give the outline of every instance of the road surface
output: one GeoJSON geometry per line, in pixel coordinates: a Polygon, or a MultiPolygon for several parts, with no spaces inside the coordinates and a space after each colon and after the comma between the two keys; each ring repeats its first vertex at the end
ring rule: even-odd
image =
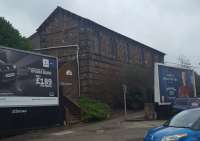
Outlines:
{"type": "Polygon", "coordinates": [[[144,135],[149,128],[161,125],[164,121],[132,121],[128,122],[123,120],[120,118],[116,119],[114,119],[106,121],[96,123],[88,124],[84,124],[78,127],[69,128],[65,127],[61,127],[51,128],[40,130],[31,131],[24,134],[13,137],[2,139],[2,141],[142,141],[144,135]]]}

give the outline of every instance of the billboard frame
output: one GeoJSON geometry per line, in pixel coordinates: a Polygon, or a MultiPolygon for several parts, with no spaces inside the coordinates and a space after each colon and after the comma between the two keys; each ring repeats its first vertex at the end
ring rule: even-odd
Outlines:
{"type": "Polygon", "coordinates": [[[195,98],[196,96],[196,83],[195,79],[194,70],[192,69],[182,67],[178,66],[174,66],[161,63],[155,63],[154,66],[154,102],[158,104],[159,105],[171,105],[171,103],[170,102],[164,103],[162,103],[160,97],[161,99],[160,94],[160,86],[159,75],[158,66],[163,66],[172,68],[176,69],[180,69],[192,71],[193,75],[193,81],[194,87],[193,85],[194,93],[195,98]]]}
{"type": "MultiPolygon", "coordinates": [[[[12,105],[14,106],[10,105],[0,106],[0,108],[18,108],[23,107],[21,108],[26,107],[44,107],[55,106],[59,106],[60,104],[60,95],[59,91],[60,93],[59,88],[59,70],[58,61],[58,57],[54,56],[47,55],[43,54],[30,51],[28,51],[17,49],[12,48],[5,46],[0,45],[0,49],[8,50],[20,53],[20,52],[23,53],[37,56],[42,57],[52,58],[55,59],[57,64],[56,65],[56,69],[57,69],[56,71],[57,75],[56,73],[57,81],[57,96],[54,98],[57,98],[57,103],[55,104],[47,104],[41,105],[43,104],[36,105],[38,104],[34,105],[12,105]]],[[[33,97],[36,98],[38,97],[33,97]]],[[[30,96],[29,98],[31,98],[30,96]]],[[[47,96],[46,98],[48,98],[47,96]]]]}

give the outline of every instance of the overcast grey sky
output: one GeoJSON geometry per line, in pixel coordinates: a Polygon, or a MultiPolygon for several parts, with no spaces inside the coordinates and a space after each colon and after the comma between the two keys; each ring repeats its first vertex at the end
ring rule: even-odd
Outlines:
{"type": "Polygon", "coordinates": [[[0,0],[0,16],[4,17],[12,23],[21,33],[23,35],[27,37],[34,33],[37,28],[56,7],[60,6],[83,17],[88,18],[100,24],[127,36],[152,47],[166,53],[166,61],[176,62],[179,55],[184,55],[189,58],[193,65],[197,66],[200,61],[200,0],[0,0]]]}

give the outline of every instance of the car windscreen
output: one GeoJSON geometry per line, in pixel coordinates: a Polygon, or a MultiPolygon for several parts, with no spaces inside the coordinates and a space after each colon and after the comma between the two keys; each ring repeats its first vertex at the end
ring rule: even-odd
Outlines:
{"type": "Polygon", "coordinates": [[[192,127],[196,121],[200,118],[200,110],[188,110],[181,112],[173,117],[170,121],[168,125],[169,126],[183,128],[192,128],[192,127]]]}

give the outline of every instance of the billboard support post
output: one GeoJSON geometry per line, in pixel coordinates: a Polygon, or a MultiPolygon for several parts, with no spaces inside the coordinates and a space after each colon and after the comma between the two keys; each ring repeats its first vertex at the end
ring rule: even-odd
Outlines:
{"type": "Polygon", "coordinates": [[[194,87],[194,91],[195,97],[197,96],[196,91],[196,83],[195,74],[193,70],[193,76],[194,80],[193,78],[194,87]]]}

